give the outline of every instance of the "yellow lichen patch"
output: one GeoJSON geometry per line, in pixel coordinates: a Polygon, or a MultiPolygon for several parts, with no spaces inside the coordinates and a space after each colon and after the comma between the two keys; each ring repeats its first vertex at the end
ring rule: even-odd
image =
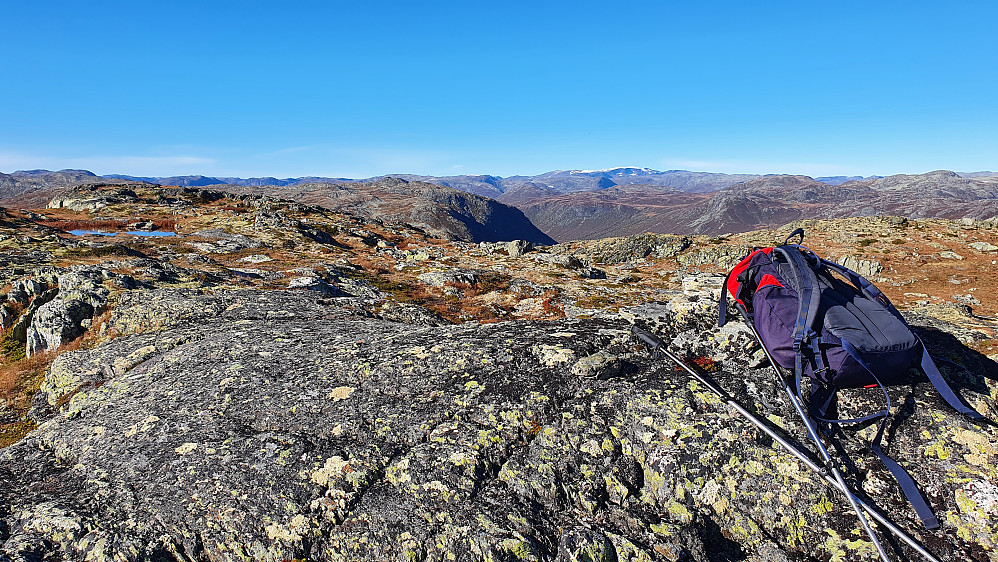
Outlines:
{"type": "Polygon", "coordinates": [[[385,472],[386,478],[392,483],[398,486],[408,483],[412,481],[411,475],[408,471],[409,463],[409,459],[406,458],[389,467],[385,472]]]}
{"type": "Polygon", "coordinates": [[[924,452],[925,456],[933,456],[941,460],[945,460],[951,457],[952,453],[949,449],[947,449],[943,441],[937,441],[926,447],[924,452]]]}
{"type": "Polygon", "coordinates": [[[964,459],[971,465],[982,467],[991,466],[990,457],[998,454],[998,447],[991,443],[985,435],[978,432],[966,430],[958,430],[953,437],[953,441],[965,445],[971,452],[964,455],[964,459]]]}
{"type": "Polygon", "coordinates": [[[457,451],[450,454],[448,461],[457,466],[475,465],[477,462],[475,458],[461,451],[457,451]]]}
{"type": "Polygon", "coordinates": [[[516,560],[530,560],[534,559],[534,551],[530,542],[524,539],[505,539],[498,544],[502,551],[512,556],[516,560]]]}
{"type": "Polygon", "coordinates": [[[131,437],[140,432],[145,432],[150,430],[156,422],[160,421],[160,418],[154,415],[150,415],[143,419],[142,421],[132,425],[125,433],[125,437],[131,437]]]}
{"type": "Polygon", "coordinates": [[[826,497],[822,496],[818,503],[812,506],[812,510],[819,515],[822,515],[829,512],[834,508],[834,504],[826,497]]]}
{"type": "Polygon", "coordinates": [[[344,400],[349,398],[356,388],[347,386],[341,386],[333,389],[327,397],[334,402],[344,400]]]}
{"type": "Polygon", "coordinates": [[[266,526],[265,530],[270,540],[275,541],[279,540],[289,543],[294,543],[300,541],[307,528],[307,521],[305,517],[299,514],[294,516],[290,522],[285,525],[271,524],[266,526]]]}
{"type": "Polygon", "coordinates": [[[676,501],[671,501],[667,507],[669,513],[679,520],[682,524],[689,524],[693,519],[693,515],[685,505],[676,501]]]}
{"type": "Polygon", "coordinates": [[[744,466],[745,471],[749,474],[758,476],[763,474],[767,472],[767,468],[761,463],[755,460],[749,460],[744,466]]]}
{"type": "Polygon", "coordinates": [[[830,556],[830,560],[834,562],[840,562],[846,560],[846,556],[847,554],[843,546],[844,541],[834,530],[825,528],[825,532],[830,536],[825,541],[823,545],[830,556]]]}

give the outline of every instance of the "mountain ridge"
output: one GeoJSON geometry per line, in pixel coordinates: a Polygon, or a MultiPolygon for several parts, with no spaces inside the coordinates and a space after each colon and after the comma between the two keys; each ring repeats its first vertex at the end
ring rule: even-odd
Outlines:
{"type": "MultiPolygon", "coordinates": [[[[491,175],[434,177],[415,175],[381,176],[369,180],[307,181],[314,178],[285,179],[261,178],[242,180],[243,184],[217,183],[236,179],[199,176],[145,179],[176,183],[184,187],[212,186],[244,194],[268,194],[336,208],[353,207],[360,213],[383,214],[425,226],[445,236],[486,241],[521,237],[538,243],[637,234],[642,232],[714,235],[763,228],[795,220],[891,214],[913,218],[988,218],[998,215],[998,177],[990,172],[960,173],[946,170],[888,176],[815,178],[798,174],[734,175],[672,170],[661,172],[645,168],[621,167],[602,170],[559,170],[533,176],[500,177],[491,175]],[[499,216],[483,210],[492,205],[474,197],[486,198],[517,208],[524,218],[511,219],[525,235],[481,227],[486,216],[499,216]],[[407,203],[396,193],[401,181],[410,184],[407,203]],[[393,201],[385,206],[383,194],[393,201]]],[[[31,170],[0,175],[0,204],[29,208],[43,206],[52,197],[86,181],[127,185],[129,176],[99,176],[78,169],[55,172],[31,170]]]]}

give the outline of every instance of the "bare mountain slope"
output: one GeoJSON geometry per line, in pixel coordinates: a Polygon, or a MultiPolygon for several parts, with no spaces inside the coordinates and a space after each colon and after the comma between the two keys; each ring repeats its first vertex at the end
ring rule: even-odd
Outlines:
{"type": "Polygon", "coordinates": [[[442,238],[477,242],[521,239],[541,244],[549,244],[555,241],[531,223],[520,210],[487,198],[448,187],[398,178],[386,178],[375,182],[335,184],[325,183],[313,183],[296,185],[255,187],[225,186],[226,190],[240,193],[267,194],[388,222],[408,223],[442,238]]]}
{"type": "Polygon", "coordinates": [[[899,175],[831,185],[806,176],[781,175],[761,177],[707,194],[695,194],[646,186],[632,189],[615,188],[597,192],[584,192],[544,196],[516,203],[537,226],[558,240],[587,239],[615,235],[619,236],[648,231],[657,233],[716,234],[753,230],[800,219],[817,218],[835,218],[891,214],[911,218],[971,218],[982,219],[998,216],[998,177],[964,178],[953,172],[937,171],[918,175],[899,175]]]}
{"type": "Polygon", "coordinates": [[[100,180],[101,178],[86,170],[65,170],[54,172],[46,170],[31,170],[27,171],[18,171],[11,174],[0,173],[0,202],[3,206],[33,208],[44,207],[56,194],[81,184],[100,180]]]}

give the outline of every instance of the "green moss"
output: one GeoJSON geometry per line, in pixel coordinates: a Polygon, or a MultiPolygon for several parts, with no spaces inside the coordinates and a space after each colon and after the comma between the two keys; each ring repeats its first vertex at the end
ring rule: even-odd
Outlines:
{"type": "Polygon", "coordinates": [[[534,556],[535,552],[533,546],[527,540],[513,539],[504,539],[500,545],[502,549],[516,560],[531,560],[535,558],[534,556]]]}
{"type": "Polygon", "coordinates": [[[6,447],[20,440],[31,431],[37,427],[37,423],[32,420],[26,419],[11,423],[0,425],[0,448],[6,447]]]}
{"type": "Polygon", "coordinates": [[[26,355],[26,351],[25,344],[16,340],[12,337],[12,331],[8,330],[4,334],[0,335],[0,359],[4,363],[11,363],[25,359],[26,355]]]}

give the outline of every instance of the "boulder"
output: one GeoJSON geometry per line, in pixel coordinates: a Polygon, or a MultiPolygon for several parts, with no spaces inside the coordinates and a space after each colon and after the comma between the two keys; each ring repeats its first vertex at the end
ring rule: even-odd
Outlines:
{"type": "Polygon", "coordinates": [[[587,255],[593,262],[611,265],[644,259],[648,257],[666,258],[673,257],[690,247],[691,241],[688,237],[663,234],[644,233],[627,237],[602,239],[585,243],[579,251],[587,255]]]}
{"type": "Polygon", "coordinates": [[[303,289],[317,292],[324,295],[331,296],[342,296],[345,294],[335,286],[328,283],[318,277],[304,276],[291,279],[288,284],[288,289],[303,289]]]}
{"type": "Polygon", "coordinates": [[[980,252],[985,253],[993,253],[998,252],[998,246],[991,243],[980,241],[968,243],[968,246],[980,252]]]}
{"type": "Polygon", "coordinates": [[[66,208],[76,211],[96,211],[110,205],[138,202],[138,197],[133,190],[109,184],[84,184],[70,190],[54,198],[48,203],[47,208],[66,208]]]}
{"type": "Polygon", "coordinates": [[[699,266],[715,264],[723,269],[730,269],[742,259],[748,255],[751,249],[742,245],[718,244],[718,245],[692,250],[686,251],[678,255],[677,260],[682,266],[699,266]]]}
{"type": "Polygon", "coordinates": [[[190,236],[213,239],[211,241],[191,242],[192,246],[202,252],[219,254],[222,253],[230,253],[248,249],[264,247],[262,243],[247,236],[241,234],[233,233],[220,229],[209,229],[195,232],[190,236]]]}
{"type": "Polygon", "coordinates": [[[879,261],[860,259],[851,255],[847,255],[839,258],[838,263],[843,266],[854,271],[862,276],[870,278],[878,276],[883,270],[883,266],[879,261]]]}
{"type": "MultiPolygon", "coordinates": [[[[0,559],[23,560],[533,560],[875,560],[876,556],[841,497],[707,390],[667,363],[651,359],[630,335],[628,322],[613,318],[436,326],[384,321],[353,312],[309,291],[238,291],[210,295],[179,291],[131,294],[118,305],[109,325],[127,335],[133,320],[178,311],[157,331],[123,336],[92,349],[73,352],[54,367],[43,386],[52,413],[24,439],[0,451],[0,559]]],[[[868,431],[837,436],[854,461],[847,474],[886,513],[943,561],[985,560],[998,543],[997,430],[991,425],[973,425],[949,410],[924,379],[916,377],[888,391],[902,408],[884,444],[912,474],[939,517],[942,528],[926,533],[875,456],[865,446],[868,431]]],[[[633,321],[658,330],[666,339],[709,349],[711,338],[738,347],[742,334],[717,330],[712,298],[701,312],[696,294],[677,294],[671,302],[629,309],[633,321]]],[[[738,363],[733,353],[712,376],[736,399],[793,441],[808,442],[780,394],[770,370],[738,363]]],[[[946,358],[946,374],[962,397],[992,420],[998,416],[988,383],[998,378],[997,366],[934,327],[919,331],[932,352],[946,358]]],[[[877,393],[861,389],[842,393],[840,415],[876,408],[877,393]]],[[[897,559],[918,558],[901,545],[897,559]]]]}
{"type": "Polygon", "coordinates": [[[55,349],[63,344],[82,336],[86,329],[83,325],[83,321],[91,319],[94,314],[95,310],[90,304],[82,300],[75,299],[65,300],[61,298],[57,298],[37,309],[26,334],[26,353],[28,357],[39,352],[55,349]]]}
{"type": "Polygon", "coordinates": [[[73,266],[68,270],[57,274],[57,287],[51,292],[57,297],[45,301],[32,316],[25,335],[26,351],[28,356],[43,351],[52,350],[83,335],[89,327],[92,317],[104,310],[111,291],[103,285],[106,279],[118,286],[134,286],[134,280],[129,276],[113,273],[98,266],[73,266]]]}
{"type": "Polygon", "coordinates": [[[6,330],[12,326],[19,316],[15,309],[11,308],[10,309],[6,303],[0,303],[0,331],[6,330]]]}
{"type": "Polygon", "coordinates": [[[607,279],[607,275],[605,271],[594,267],[584,267],[576,270],[576,274],[581,278],[586,279],[607,279]]]}
{"type": "Polygon", "coordinates": [[[531,242],[523,240],[514,240],[506,243],[506,251],[510,257],[518,257],[533,250],[533,245],[531,242]]]}
{"type": "Polygon", "coordinates": [[[448,270],[431,271],[419,275],[418,278],[421,282],[434,287],[443,287],[449,284],[460,284],[475,285],[479,279],[479,274],[474,271],[463,269],[456,268],[448,270]]]}

